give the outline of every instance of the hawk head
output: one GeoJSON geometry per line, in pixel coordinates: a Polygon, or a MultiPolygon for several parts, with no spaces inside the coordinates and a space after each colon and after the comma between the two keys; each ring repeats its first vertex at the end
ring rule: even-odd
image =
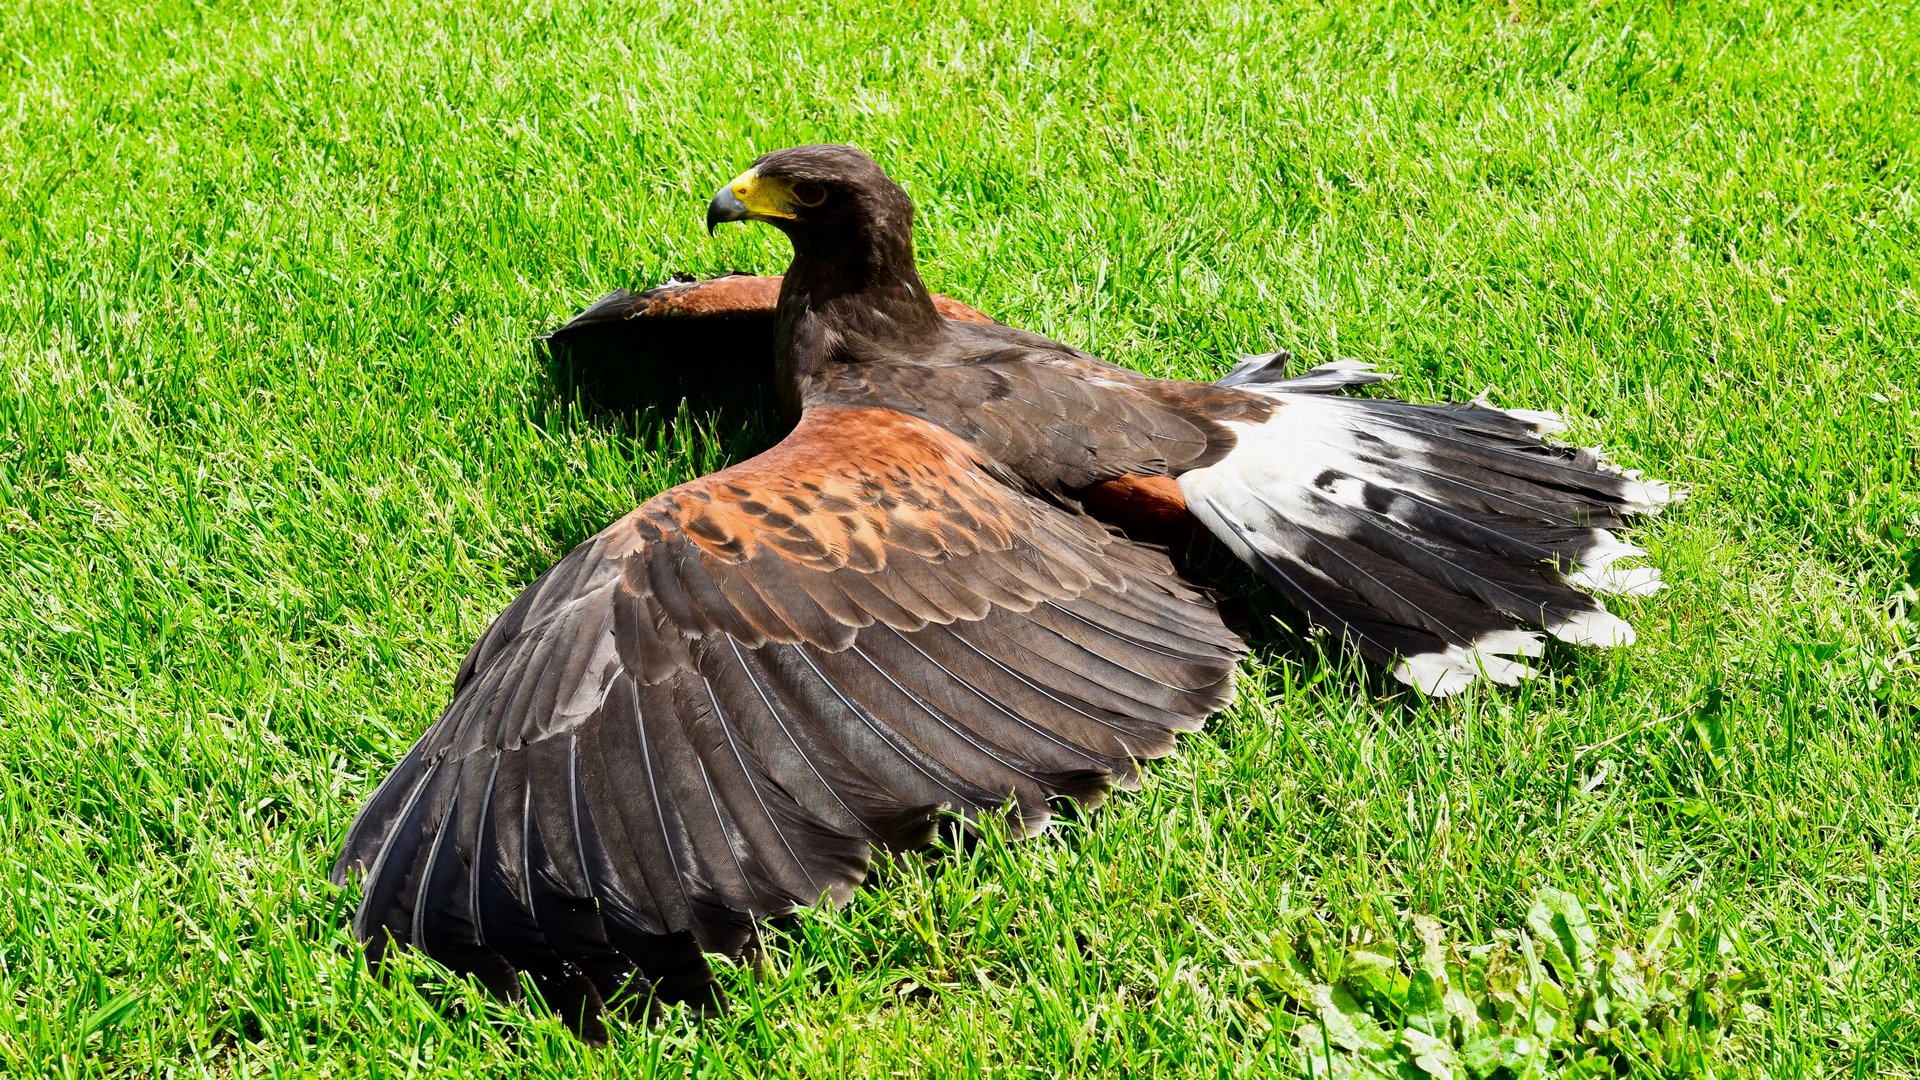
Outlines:
{"type": "Polygon", "coordinates": [[[853,147],[823,144],[796,147],[767,153],[718,191],[708,207],[707,222],[710,233],[722,222],[749,220],[766,222],[785,232],[799,249],[831,247],[850,254],[863,246],[901,247],[911,242],[912,203],[904,190],[871,159],[853,147]]]}

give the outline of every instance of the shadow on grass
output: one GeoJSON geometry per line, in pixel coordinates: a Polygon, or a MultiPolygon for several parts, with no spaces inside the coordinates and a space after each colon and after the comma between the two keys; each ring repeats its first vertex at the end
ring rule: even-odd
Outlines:
{"type": "Polygon", "coordinates": [[[773,395],[774,326],[771,318],[751,315],[684,319],[589,319],[584,315],[533,344],[544,355],[550,383],[563,401],[577,403],[586,415],[602,424],[623,425],[650,409],[668,419],[680,413],[683,402],[694,414],[731,421],[722,427],[757,419],[770,434],[780,430],[773,395]]]}
{"type": "MultiPolygon", "coordinates": [[[[773,321],[752,315],[690,319],[608,317],[606,299],[564,326],[530,343],[531,356],[546,375],[548,403],[534,421],[544,429],[583,422],[617,435],[623,453],[632,460],[678,447],[692,460],[742,461],[772,446],[790,427],[780,419],[773,392],[773,321]]],[[[545,527],[553,549],[570,552],[608,524],[598,512],[561,515],[545,527]]],[[[535,565],[527,581],[547,568],[535,565]]]]}

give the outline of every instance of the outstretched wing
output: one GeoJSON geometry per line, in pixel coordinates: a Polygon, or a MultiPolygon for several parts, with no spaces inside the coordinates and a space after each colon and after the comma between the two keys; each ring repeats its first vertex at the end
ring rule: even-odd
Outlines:
{"type": "MultiPolygon", "coordinates": [[[[654,323],[677,319],[695,321],[735,318],[761,320],[770,339],[783,277],[732,273],[720,277],[670,282],[636,294],[625,290],[609,291],[551,335],[560,339],[590,327],[612,323],[654,323]]],[[[944,318],[960,322],[989,323],[993,320],[972,307],[936,293],[930,299],[944,318]]]]}
{"type": "MultiPolygon", "coordinates": [[[[546,337],[558,380],[572,395],[591,405],[620,412],[656,409],[665,417],[674,416],[683,400],[697,413],[738,412],[737,421],[771,414],[777,382],[774,363],[777,304],[782,277],[731,274],[703,280],[670,282],[641,292],[611,291],[546,337]]],[[[969,306],[936,294],[931,299],[942,316],[954,322],[989,324],[994,320],[969,306]]]]}
{"type": "Polygon", "coordinates": [[[411,945],[511,997],[525,972],[561,1012],[594,1032],[600,1004],[621,994],[707,1002],[714,994],[702,951],[739,955],[752,948],[759,919],[847,893],[863,878],[872,851],[922,844],[942,807],[969,816],[1008,810],[1020,830],[1039,829],[1055,796],[1094,800],[1223,704],[1240,647],[1209,601],[1181,582],[1163,554],[1007,485],[970,445],[941,427],[887,409],[812,409],[787,439],[758,458],[658,496],[569,555],[526,590],[478,641],[459,673],[454,702],[376,792],[351,829],[334,877],[365,872],[355,929],[376,961],[391,944],[411,945]]]}

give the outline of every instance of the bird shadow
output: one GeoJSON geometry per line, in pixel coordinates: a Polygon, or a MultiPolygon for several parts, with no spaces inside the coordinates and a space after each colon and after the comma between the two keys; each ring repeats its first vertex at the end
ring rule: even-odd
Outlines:
{"type": "MultiPolygon", "coordinates": [[[[776,443],[791,426],[782,419],[774,396],[772,319],[744,316],[697,319],[578,319],[529,343],[530,359],[544,374],[548,392],[534,422],[546,430],[581,422],[614,435],[619,452],[635,463],[651,455],[672,454],[696,462],[732,463],[754,456],[776,443]]],[[[568,551],[592,537],[608,524],[592,508],[558,515],[543,528],[550,550],[568,551]]],[[[545,568],[533,566],[528,581],[545,568]]]]}
{"type": "Polygon", "coordinates": [[[682,319],[668,318],[577,320],[533,342],[545,364],[550,385],[562,402],[572,403],[594,422],[623,427],[650,411],[666,419],[688,410],[712,419],[777,421],[774,396],[774,326],[766,316],[745,315],[682,319]]]}

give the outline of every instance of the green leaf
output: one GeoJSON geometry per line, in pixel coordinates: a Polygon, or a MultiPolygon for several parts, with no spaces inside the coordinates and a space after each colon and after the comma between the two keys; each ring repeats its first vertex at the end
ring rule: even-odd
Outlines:
{"type": "Polygon", "coordinates": [[[97,1034],[103,1036],[119,1026],[134,1014],[146,995],[146,991],[139,989],[130,989],[106,1000],[80,1021],[77,1032],[78,1042],[82,1044],[97,1034]]]}
{"type": "Polygon", "coordinates": [[[1394,959],[1369,950],[1355,949],[1349,955],[1341,983],[1354,997],[1383,1019],[1396,1019],[1405,1012],[1406,985],[1405,977],[1399,974],[1398,965],[1394,959]]]}
{"type": "Polygon", "coordinates": [[[1559,1075],[1562,1080],[1598,1080],[1603,1077],[1613,1077],[1616,1071],[1612,1061],[1600,1054],[1593,1054],[1567,1065],[1559,1075]]]}
{"type": "Polygon", "coordinates": [[[1548,960],[1563,983],[1592,975],[1596,956],[1597,938],[1582,905],[1572,894],[1554,888],[1543,888],[1538,892],[1526,920],[1542,942],[1548,960]]]}
{"type": "Polygon", "coordinates": [[[1316,1012],[1334,1044],[1350,1050],[1381,1050],[1392,1048],[1394,1040],[1354,997],[1343,988],[1316,987],[1316,1012]]]}
{"type": "Polygon", "coordinates": [[[1424,969],[1411,975],[1406,990],[1406,1018],[1409,1026],[1431,1035],[1444,1035],[1447,1029],[1448,1009],[1445,991],[1440,983],[1424,969]]]}
{"type": "Polygon", "coordinates": [[[1314,981],[1330,983],[1336,981],[1340,974],[1337,966],[1341,951],[1329,941],[1323,928],[1309,920],[1296,940],[1295,951],[1303,960],[1314,981]]]}
{"type": "Polygon", "coordinates": [[[1535,1053],[1536,1046],[1533,1040],[1525,1036],[1508,1034],[1474,1039],[1461,1052],[1461,1060],[1474,1075],[1484,1080],[1503,1068],[1516,1075],[1523,1075],[1535,1053]]]}
{"type": "MultiPolygon", "coordinates": [[[[1469,989],[1472,984],[1472,961],[1449,961],[1448,966],[1450,977],[1445,989],[1445,1001],[1448,1014],[1460,1022],[1463,1030],[1469,1030],[1479,1024],[1482,1018],[1480,1003],[1470,994],[1469,989]]],[[[1481,983],[1484,994],[1484,978],[1481,983]]]]}
{"type": "Polygon", "coordinates": [[[1693,945],[1701,939],[1691,914],[1668,916],[1647,940],[1688,961],[1679,969],[1659,966],[1665,953],[1642,954],[1623,945],[1600,942],[1579,901],[1570,893],[1542,888],[1529,909],[1526,929],[1496,929],[1491,945],[1449,943],[1440,922],[1415,914],[1363,947],[1336,948],[1334,934],[1302,935],[1287,959],[1257,965],[1269,980],[1289,986],[1295,1024],[1274,1026],[1292,1035],[1300,1064],[1316,1078],[1395,1077],[1399,1080],[1535,1080],[1566,1076],[1601,1080],[1639,1063],[1657,1069],[1693,1069],[1722,1037],[1725,1027],[1751,1016],[1749,999],[1763,981],[1747,972],[1722,970],[1722,952],[1693,945]],[[1310,958],[1317,947],[1339,974],[1335,981],[1316,980],[1310,958]]]}
{"type": "Polygon", "coordinates": [[[1697,931],[1696,919],[1691,911],[1666,911],[1657,921],[1654,927],[1650,929],[1643,942],[1642,954],[1649,969],[1660,967],[1660,958],[1668,948],[1677,942],[1693,937],[1697,931]]]}
{"type": "Polygon", "coordinates": [[[1607,990],[1611,1012],[1610,1022],[1616,1026],[1625,1022],[1637,1022],[1645,1016],[1651,1003],[1651,997],[1633,952],[1625,947],[1615,947],[1603,972],[1603,980],[1607,990]]]}
{"type": "Polygon", "coordinates": [[[1690,726],[1701,750],[1717,767],[1724,767],[1729,747],[1729,731],[1727,718],[1724,714],[1725,694],[1718,684],[1710,687],[1699,705],[1690,715],[1690,726]]]}
{"type": "Polygon", "coordinates": [[[1450,1044],[1431,1035],[1409,1027],[1401,1032],[1401,1043],[1417,1069],[1436,1080],[1452,1080],[1459,1075],[1463,1067],[1459,1055],[1450,1044]]]}
{"type": "Polygon", "coordinates": [[[1483,973],[1485,994],[1496,1002],[1512,1003],[1518,1001],[1518,991],[1524,971],[1516,961],[1511,949],[1503,943],[1497,945],[1486,955],[1483,973]]]}
{"type": "Polygon", "coordinates": [[[1561,1030],[1566,1027],[1565,1018],[1564,998],[1552,983],[1542,983],[1542,991],[1532,1008],[1527,1012],[1529,1029],[1538,1040],[1550,1043],[1561,1030]],[[1554,987],[1547,992],[1546,987],[1554,987]]]}
{"type": "Polygon", "coordinates": [[[1414,915],[1411,920],[1416,935],[1421,944],[1418,969],[1445,989],[1449,978],[1446,966],[1447,953],[1444,928],[1438,920],[1428,915],[1414,915]]]}
{"type": "Polygon", "coordinates": [[[1316,1026],[1301,1029],[1294,1035],[1309,1071],[1316,1077],[1340,1078],[1357,1077],[1395,1077],[1400,1062],[1394,1038],[1345,990],[1319,985],[1314,988],[1316,1026]]]}
{"type": "Polygon", "coordinates": [[[1283,946],[1280,955],[1252,962],[1251,969],[1256,977],[1297,1004],[1305,1006],[1311,1004],[1316,981],[1311,972],[1292,948],[1283,946]]]}

